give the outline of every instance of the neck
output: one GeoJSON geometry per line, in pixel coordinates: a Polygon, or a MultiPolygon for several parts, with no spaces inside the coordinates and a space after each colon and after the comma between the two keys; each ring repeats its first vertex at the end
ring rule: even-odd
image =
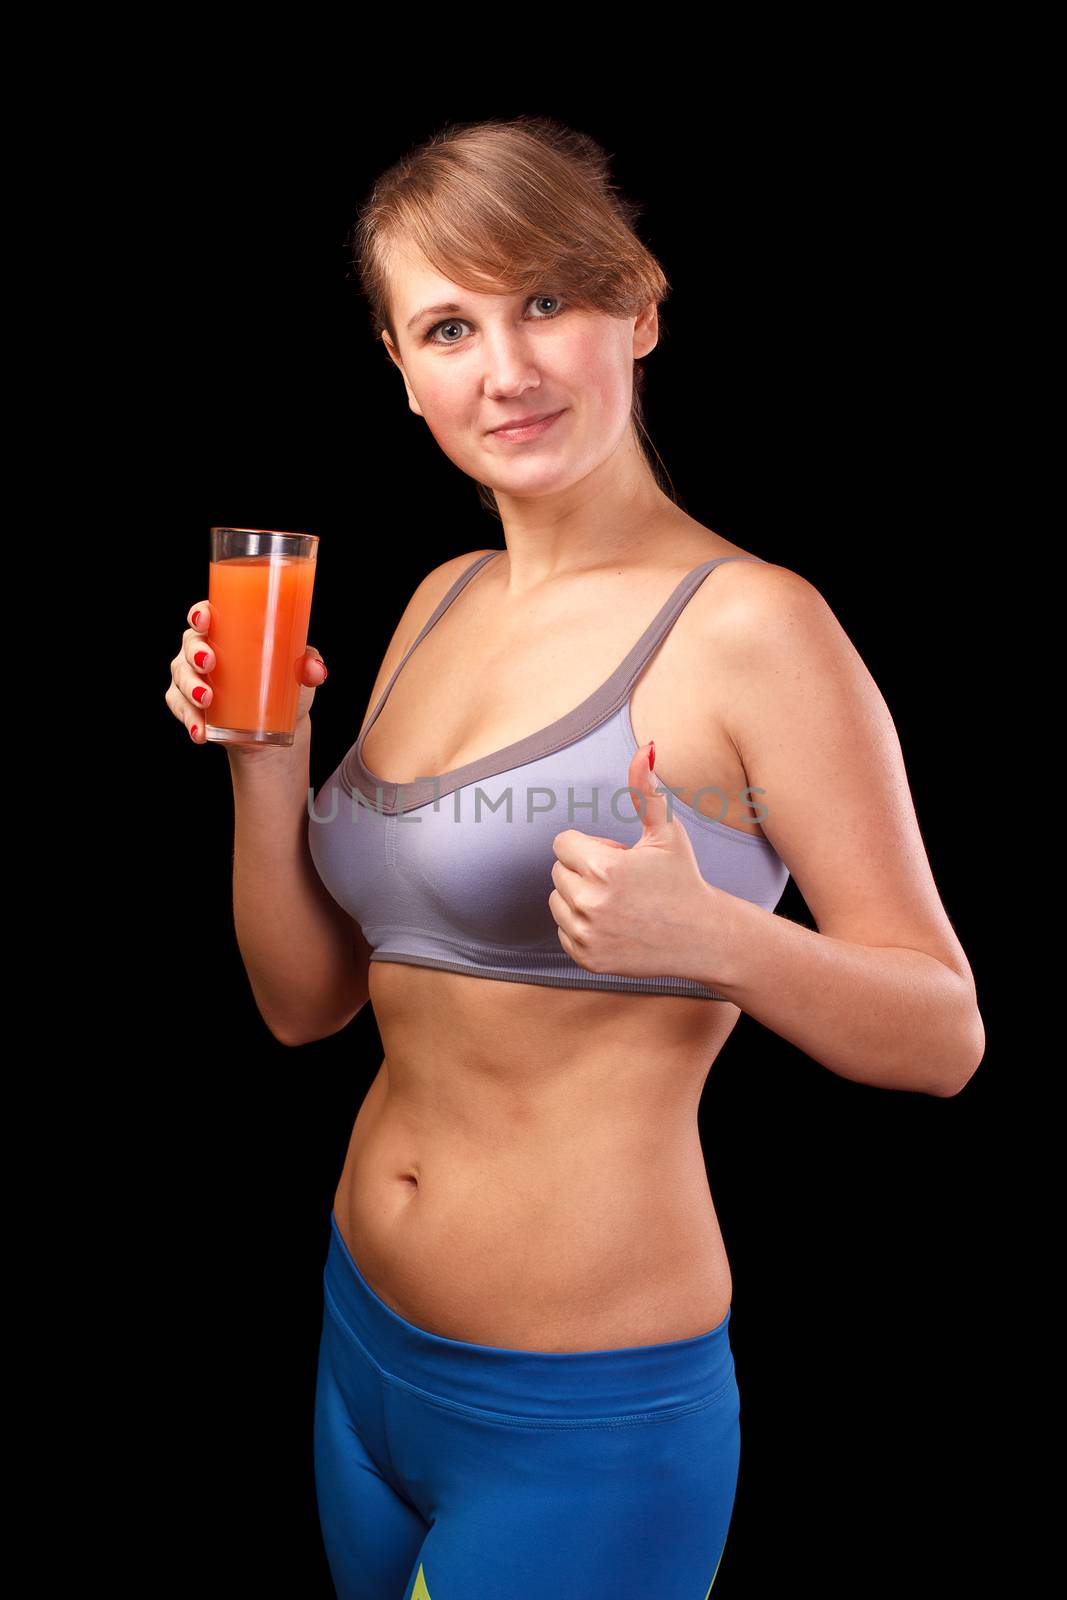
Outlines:
{"type": "Polygon", "coordinates": [[[508,556],[503,566],[509,595],[526,594],[557,579],[634,560],[648,546],[652,528],[667,514],[678,510],[657,485],[635,441],[629,449],[623,445],[589,475],[556,494],[522,496],[495,488],[508,556]]]}

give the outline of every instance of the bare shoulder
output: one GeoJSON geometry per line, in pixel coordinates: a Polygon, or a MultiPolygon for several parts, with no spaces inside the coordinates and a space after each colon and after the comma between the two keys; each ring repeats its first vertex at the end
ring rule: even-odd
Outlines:
{"type": "Polygon", "coordinates": [[[715,617],[743,635],[746,626],[757,626],[767,618],[806,604],[814,605],[822,599],[817,588],[798,572],[745,551],[731,551],[700,588],[708,602],[705,608],[710,618],[715,617]]]}
{"type": "Polygon", "coordinates": [[[872,719],[884,725],[889,714],[878,687],[837,616],[816,585],[791,568],[761,560],[728,562],[714,572],[719,587],[707,612],[718,663],[725,672],[729,690],[725,702],[730,719],[729,731],[739,750],[755,741],[755,730],[774,717],[774,709],[801,700],[818,716],[820,700],[824,714],[833,705],[843,734],[852,719],[872,719]]]}
{"type": "MultiPolygon", "coordinates": [[[[724,668],[736,668],[740,680],[748,677],[754,688],[757,680],[751,676],[757,664],[763,669],[758,681],[766,685],[780,672],[817,667],[829,671],[846,667],[862,676],[867,670],[827,600],[816,586],[794,569],[760,559],[727,561],[712,574],[713,582],[703,585],[705,603],[702,611],[709,643],[713,643],[724,668]]],[[[870,689],[876,688],[867,673],[870,689]]]]}
{"type": "Polygon", "coordinates": [[[489,550],[474,550],[447,559],[431,569],[423,576],[410,596],[397,623],[390,650],[396,646],[402,653],[414,639],[457,579],[482,556],[495,553],[489,550]]]}
{"type": "Polygon", "coordinates": [[[772,563],[732,562],[715,571],[727,575],[715,613],[714,663],[720,677],[723,724],[742,762],[749,784],[760,791],[765,812],[760,827],[785,861],[821,933],[863,944],[912,948],[937,957],[974,990],[970,967],[937,891],[914,808],[901,740],[881,691],[838,618],[817,587],[800,574],[772,563]]]}
{"type": "Polygon", "coordinates": [[[414,641],[441,601],[458,578],[481,556],[496,553],[489,550],[475,550],[447,559],[426,573],[410,596],[397,622],[385,651],[372,687],[365,714],[364,725],[382,692],[414,641]]]}
{"type": "Polygon", "coordinates": [[[709,575],[689,602],[698,635],[714,664],[717,680],[730,689],[728,703],[737,704],[735,694],[747,681],[752,688],[751,674],[757,657],[765,663],[798,661],[810,650],[848,647],[847,637],[818,588],[798,572],[739,550],[735,559],[732,552],[709,575]]]}
{"type": "Polygon", "coordinates": [[[497,552],[487,549],[469,551],[447,559],[427,572],[411,595],[404,615],[412,614],[412,619],[423,613],[417,625],[417,630],[460,576],[480,558],[497,552]]]}

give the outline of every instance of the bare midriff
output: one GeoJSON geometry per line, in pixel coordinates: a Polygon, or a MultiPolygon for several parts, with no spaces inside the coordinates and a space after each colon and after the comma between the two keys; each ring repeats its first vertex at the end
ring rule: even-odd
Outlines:
{"type": "MultiPolygon", "coordinates": [[[[731,1002],[501,981],[407,963],[370,962],[369,993],[385,1055],[356,1120],[334,1201],[338,1227],[360,1271],[383,1302],[421,1329],[450,1338],[505,1348],[562,1352],[623,1347],[696,1337],[721,1323],[731,1303],[732,1279],[699,1137],[698,1108],[710,1068],[741,1013],[731,1002]]],[[[705,559],[738,550],[687,526],[667,565],[591,577],[510,607],[497,561],[483,568],[412,654],[363,748],[367,766],[397,782],[458,766],[549,724],[591,693],[625,654],[682,576],[705,559]],[[573,642],[565,654],[552,645],[561,636],[573,642]]],[[[683,796],[712,784],[729,802],[725,816],[709,793],[701,809],[743,833],[761,832],[742,793],[748,779],[720,712],[734,694],[730,657],[718,649],[715,620],[738,570],[726,565],[694,596],[636,685],[630,705],[636,739],[657,742],[656,777],[683,796]]]]}
{"type": "Polygon", "coordinates": [[[338,1227],[362,1274],[383,1302],[416,1326],[445,1337],[513,1349],[568,1351],[615,1348],[694,1337],[719,1325],[731,1303],[732,1277],[709,1186],[696,1115],[708,1068],[741,1014],[733,1004],[685,998],[559,989],[495,981],[395,963],[371,962],[370,994],[386,1055],[358,1113],[334,1201],[338,1227]]]}

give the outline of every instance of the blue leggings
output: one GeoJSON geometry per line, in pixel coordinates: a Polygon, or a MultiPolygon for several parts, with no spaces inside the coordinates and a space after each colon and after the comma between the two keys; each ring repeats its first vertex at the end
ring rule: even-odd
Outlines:
{"type": "Polygon", "coordinates": [[[371,1288],[348,1251],[332,1211],[314,1411],[314,1467],[320,1522],[338,1600],[603,1600],[708,1600],[729,1528],[740,1462],[739,1396],[728,1332],[730,1309],[714,1329],[697,1337],[649,1345],[577,1352],[525,1351],[468,1343],[426,1332],[391,1310],[371,1288]]]}

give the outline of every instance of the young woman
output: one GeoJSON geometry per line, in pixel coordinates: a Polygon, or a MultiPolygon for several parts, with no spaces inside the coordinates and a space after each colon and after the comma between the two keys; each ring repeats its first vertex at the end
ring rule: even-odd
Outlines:
{"type": "MultiPolygon", "coordinates": [[[[451,126],[380,177],[360,215],[358,262],[372,317],[414,412],[500,520],[504,547],[467,552],[432,569],[414,591],[386,651],[357,741],[308,808],[309,707],[325,666],[309,649],[293,749],[229,752],[236,798],[235,915],[240,946],[261,1012],[277,1037],[294,1046],[338,1032],[370,999],[386,1053],[356,1121],[333,1207],[315,1416],[315,1469],[324,1540],[338,1594],[427,1600],[614,1596],[708,1600],[728,1531],[739,1463],[739,1396],[729,1341],[731,1272],[709,1188],[695,1115],[707,1074],[743,1009],[832,1070],[857,1081],[938,1095],[955,1094],[980,1063],[985,1041],[969,965],[941,904],[917,826],[894,726],[879,691],[824,600],[807,580],[701,527],[665,490],[643,445],[640,362],[656,345],[667,284],[592,140],[541,118],[451,126]],[[811,910],[817,933],[773,915],[790,873],[811,910]]],[[[210,653],[210,608],[196,604],[167,699],[197,739],[210,653]]]]}

